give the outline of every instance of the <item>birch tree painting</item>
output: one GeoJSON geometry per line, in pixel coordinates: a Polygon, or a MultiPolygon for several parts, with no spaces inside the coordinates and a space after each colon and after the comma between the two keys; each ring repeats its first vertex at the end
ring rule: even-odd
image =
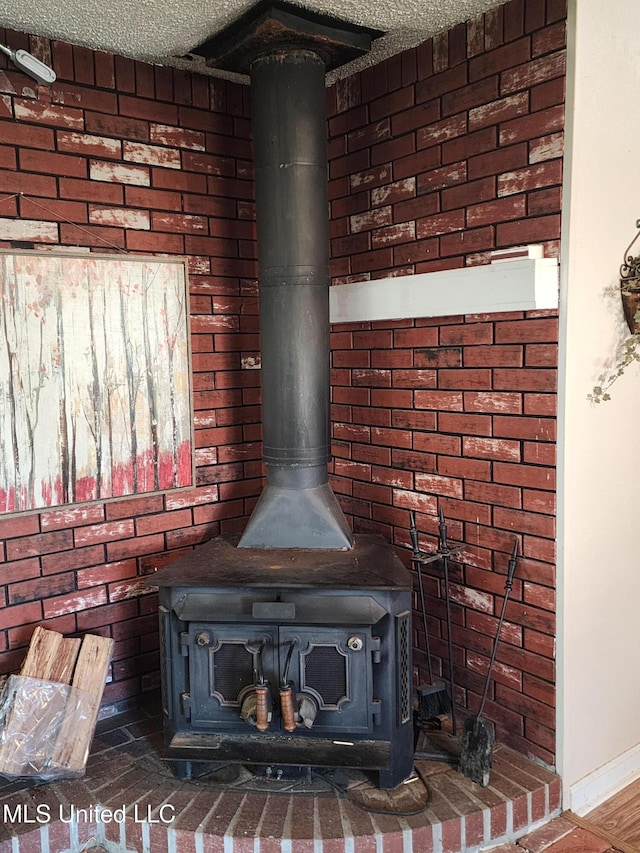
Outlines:
{"type": "Polygon", "coordinates": [[[178,488],[193,484],[190,374],[186,275],[184,262],[146,258],[88,255],[81,257],[24,252],[0,254],[0,514],[178,488]]]}

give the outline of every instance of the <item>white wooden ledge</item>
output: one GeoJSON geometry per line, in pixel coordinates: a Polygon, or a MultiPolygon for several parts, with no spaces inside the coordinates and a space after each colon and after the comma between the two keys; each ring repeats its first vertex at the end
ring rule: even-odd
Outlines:
{"type": "Polygon", "coordinates": [[[537,247],[529,247],[528,256],[494,261],[489,264],[450,270],[330,286],[330,322],[335,323],[348,323],[368,321],[549,309],[557,309],[559,297],[559,269],[557,258],[532,257],[537,247]]]}

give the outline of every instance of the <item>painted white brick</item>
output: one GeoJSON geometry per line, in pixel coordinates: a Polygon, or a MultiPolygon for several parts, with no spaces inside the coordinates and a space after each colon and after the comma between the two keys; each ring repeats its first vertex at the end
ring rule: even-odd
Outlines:
{"type": "Polygon", "coordinates": [[[558,158],[563,156],[564,144],[564,139],[562,132],[541,137],[530,144],[529,163],[536,163],[547,160],[558,158]]]}
{"type": "Polygon", "coordinates": [[[93,224],[95,224],[141,230],[150,230],[150,216],[148,211],[139,210],[124,208],[104,207],[102,208],[92,208],[89,214],[89,221],[93,224]]]}
{"type": "Polygon", "coordinates": [[[56,243],[59,241],[58,226],[55,222],[46,222],[35,220],[28,220],[0,219],[0,240],[26,241],[41,242],[51,242],[56,243]]]}
{"type": "Polygon", "coordinates": [[[205,151],[206,147],[203,133],[183,128],[178,128],[161,124],[150,124],[150,138],[151,142],[161,145],[200,151],[205,151]]]}
{"type": "Polygon", "coordinates": [[[61,106],[51,105],[45,105],[38,101],[32,103],[28,101],[16,100],[14,107],[16,120],[43,122],[45,125],[48,121],[54,124],[60,124],[64,117],[65,126],[70,128],[81,130],[84,126],[84,119],[82,114],[77,110],[70,110],[61,106]]]}
{"type": "Polygon", "coordinates": [[[412,509],[425,513],[435,513],[437,510],[437,500],[435,496],[402,489],[393,489],[393,505],[397,507],[412,509]]]}
{"type": "Polygon", "coordinates": [[[181,165],[180,155],[179,150],[127,141],[123,142],[123,159],[129,161],[141,163],[152,166],[158,166],[167,168],[180,169],[181,165]]]}
{"type": "Polygon", "coordinates": [[[391,194],[399,192],[406,192],[408,198],[413,193],[415,193],[415,187],[416,181],[415,177],[411,177],[380,187],[376,187],[371,190],[371,198],[372,206],[376,207],[384,203],[391,194]]]}
{"type": "Polygon", "coordinates": [[[197,466],[208,465],[213,465],[217,464],[217,448],[195,448],[195,462],[197,466]]]}
{"type": "Polygon", "coordinates": [[[13,117],[12,108],[12,98],[8,95],[0,95],[0,115],[8,117],[13,117]]]}
{"type": "Polygon", "coordinates": [[[209,485],[211,486],[202,487],[173,495],[167,495],[166,500],[166,510],[174,510],[192,506],[213,503],[219,500],[218,485],[209,485]]]}
{"type": "Polygon", "coordinates": [[[145,168],[99,161],[90,161],[90,177],[92,180],[144,186],[150,186],[150,178],[148,170],[145,168]]]}
{"type": "Polygon", "coordinates": [[[360,214],[355,214],[350,217],[351,234],[359,233],[358,232],[392,224],[392,211],[390,206],[377,208],[360,214]]]}
{"type": "Polygon", "coordinates": [[[241,368],[245,370],[250,370],[261,369],[261,358],[259,354],[255,356],[245,356],[241,358],[241,368]]]}
{"type": "Polygon", "coordinates": [[[89,134],[74,132],[58,132],[57,139],[59,151],[72,151],[78,153],[82,153],[90,150],[95,154],[101,154],[105,156],[121,157],[121,144],[120,140],[89,134]]]}

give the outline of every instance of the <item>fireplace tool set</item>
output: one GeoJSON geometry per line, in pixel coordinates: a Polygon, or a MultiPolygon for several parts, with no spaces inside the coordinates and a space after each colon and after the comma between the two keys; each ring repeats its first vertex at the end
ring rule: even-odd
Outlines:
{"type": "Polygon", "coordinates": [[[461,774],[482,786],[487,786],[489,782],[490,771],[492,764],[492,755],[495,735],[493,729],[487,720],[482,716],[487,697],[508,600],[512,586],[515,573],[518,551],[518,539],[514,544],[512,555],[509,561],[502,608],[486,677],[483,694],[477,715],[469,717],[465,722],[461,743],[461,754],[458,768],[461,774]]]}
{"type": "MultiPolygon", "coordinates": [[[[424,723],[448,714],[451,719],[451,732],[455,737],[457,730],[455,707],[455,684],[452,645],[452,634],[449,560],[465,547],[460,543],[449,545],[447,537],[447,528],[443,510],[439,507],[438,546],[436,552],[425,552],[420,550],[414,510],[410,510],[410,532],[412,547],[412,561],[417,573],[420,608],[424,631],[429,683],[418,687],[418,721],[424,723]],[[449,687],[449,694],[444,682],[435,680],[432,664],[423,579],[422,566],[442,560],[446,611],[449,687]]],[[[491,724],[482,716],[487,698],[506,610],[515,572],[518,552],[518,541],[516,539],[509,562],[503,601],[478,713],[465,721],[461,741],[461,755],[458,763],[453,753],[434,745],[424,731],[418,736],[415,758],[441,761],[453,764],[457,763],[459,772],[466,777],[483,786],[488,786],[495,738],[491,724]]]]}
{"type": "Polygon", "coordinates": [[[452,645],[449,560],[464,548],[462,543],[449,544],[447,538],[447,527],[442,507],[439,512],[438,549],[434,552],[425,552],[420,550],[414,510],[410,510],[410,532],[413,552],[412,561],[417,573],[421,615],[423,624],[429,683],[418,687],[419,715],[426,720],[437,718],[443,714],[451,714],[452,734],[456,735],[455,692],[455,684],[452,645]],[[449,695],[444,683],[435,680],[431,655],[429,633],[425,600],[422,566],[441,560],[443,567],[445,594],[449,681],[449,695]]]}

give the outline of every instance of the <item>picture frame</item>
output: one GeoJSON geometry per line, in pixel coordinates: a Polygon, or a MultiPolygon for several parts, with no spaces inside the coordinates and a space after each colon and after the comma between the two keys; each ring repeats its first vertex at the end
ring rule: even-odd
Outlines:
{"type": "Polygon", "coordinates": [[[192,391],[187,264],[185,259],[111,254],[0,250],[0,514],[12,513],[165,491],[194,485],[192,391]]]}

